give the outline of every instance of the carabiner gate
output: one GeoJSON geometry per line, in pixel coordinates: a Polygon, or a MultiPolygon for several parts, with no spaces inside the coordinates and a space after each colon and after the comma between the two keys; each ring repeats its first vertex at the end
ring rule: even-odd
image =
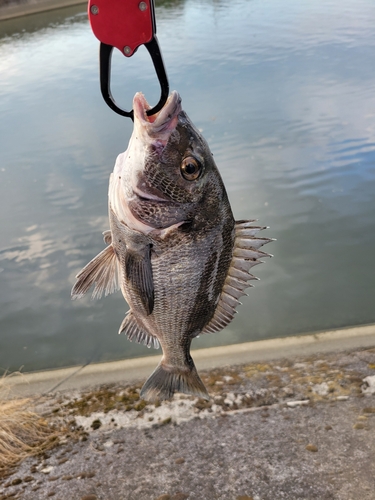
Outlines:
{"type": "MultiPolygon", "coordinates": [[[[111,66],[111,61],[113,46],[102,43],[100,45],[100,86],[102,95],[105,101],[110,108],[117,113],[123,116],[130,117],[133,121],[133,110],[129,111],[124,110],[117,105],[112,95],[110,86],[111,66]]],[[[151,109],[146,112],[148,116],[152,115],[160,111],[166,102],[169,94],[169,84],[162,57],[156,36],[154,36],[152,40],[144,44],[150,55],[160,84],[161,94],[159,102],[151,109]]]]}
{"type": "Polygon", "coordinates": [[[118,114],[129,117],[133,119],[133,110],[127,111],[120,108],[116,103],[112,95],[110,86],[111,72],[111,60],[113,48],[117,48],[127,57],[131,57],[140,45],[144,44],[151,57],[161,88],[161,94],[159,102],[151,109],[147,111],[147,115],[155,114],[164,106],[169,94],[169,84],[161,53],[156,36],[156,26],[153,0],[89,0],[88,15],[93,32],[100,42],[100,84],[102,96],[109,107],[118,114]]]}

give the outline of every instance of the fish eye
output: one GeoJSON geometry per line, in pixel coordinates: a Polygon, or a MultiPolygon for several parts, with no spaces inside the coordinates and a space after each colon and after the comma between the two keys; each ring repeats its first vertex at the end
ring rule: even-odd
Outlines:
{"type": "Polygon", "coordinates": [[[196,180],[199,176],[202,170],[202,166],[201,165],[194,157],[190,156],[185,158],[182,162],[180,167],[182,176],[187,180],[190,181],[196,180]]]}

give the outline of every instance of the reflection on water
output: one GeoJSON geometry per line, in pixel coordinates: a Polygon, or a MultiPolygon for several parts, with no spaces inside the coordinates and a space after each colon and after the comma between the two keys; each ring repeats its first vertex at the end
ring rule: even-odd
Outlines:
{"type": "MultiPolygon", "coordinates": [[[[375,252],[375,67],[372,63],[375,49],[375,3],[370,0],[336,0],[309,2],[245,0],[229,1],[187,1],[157,3],[158,35],[172,86],[182,94],[184,108],[209,142],[225,182],[236,218],[258,218],[262,224],[272,226],[267,235],[278,239],[269,250],[276,256],[257,272],[262,279],[250,293],[234,322],[222,333],[200,337],[193,345],[199,347],[281,336],[375,321],[373,257],[375,252]]],[[[0,23],[0,212],[0,368],[29,370],[68,365],[93,360],[107,360],[155,353],[116,335],[127,307],[120,293],[100,301],[70,301],[70,290],[76,273],[105,246],[100,233],[107,229],[107,182],[117,154],[125,149],[131,132],[131,122],[116,115],[107,108],[99,93],[97,60],[98,44],[90,29],[82,6],[0,23]]],[[[142,89],[151,103],[158,100],[159,90],[147,52],[141,48],[130,61],[116,53],[113,62],[113,93],[121,105],[129,109],[133,93],[142,89]]]]}

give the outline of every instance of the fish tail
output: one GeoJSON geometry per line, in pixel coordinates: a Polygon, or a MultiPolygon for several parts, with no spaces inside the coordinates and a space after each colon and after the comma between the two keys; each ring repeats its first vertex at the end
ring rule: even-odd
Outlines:
{"type": "Polygon", "coordinates": [[[144,399],[150,401],[170,399],[177,392],[197,396],[204,399],[209,400],[209,396],[205,387],[199,376],[192,359],[188,366],[181,368],[174,366],[164,365],[162,360],[143,386],[140,395],[144,399]]]}

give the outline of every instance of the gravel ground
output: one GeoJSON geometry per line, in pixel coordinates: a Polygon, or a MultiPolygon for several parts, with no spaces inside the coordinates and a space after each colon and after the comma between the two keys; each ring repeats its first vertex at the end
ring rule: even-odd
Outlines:
{"type": "Polygon", "coordinates": [[[211,396],[210,402],[178,395],[170,402],[154,405],[144,403],[138,396],[141,384],[101,386],[83,393],[57,393],[38,401],[36,405],[52,425],[66,425],[66,431],[57,446],[47,453],[26,460],[0,481],[0,499],[20,498],[42,500],[47,498],[76,500],[202,500],[280,500],[326,499],[349,500],[375,500],[375,348],[277,361],[265,364],[254,363],[214,370],[201,374],[211,396]]]}

